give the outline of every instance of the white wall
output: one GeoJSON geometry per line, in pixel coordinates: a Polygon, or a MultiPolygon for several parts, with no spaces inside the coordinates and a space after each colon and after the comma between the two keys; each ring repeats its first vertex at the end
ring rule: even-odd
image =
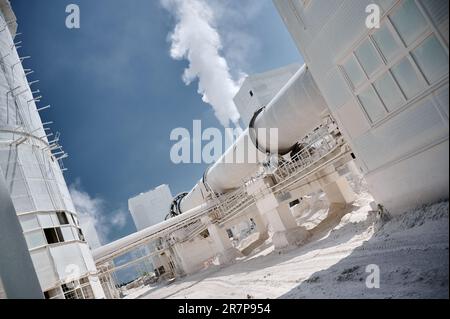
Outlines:
{"type": "Polygon", "coordinates": [[[449,131],[448,116],[448,1],[410,1],[409,13],[402,17],[402,12],[407,12],[404,1],[386,0],[361,0],[307,1],[273,0],[313,75],[333,114],[357,158],[358,166],[365,175],[371,191],[378,202],[386,206],[392,213],[401,212],[414,206],[448,198],[448,135],[449,131]],[[380,40],[382,31],[370,30],[365,26],[366,6],[373,3],[379,4],[382,11],[381,30],[393,39],[394,54],[388,54],[385,40],[380,40]],[[357,82],[349,66],[353,58],[362,80],[357,82]],[[370,104],[367,99],[368,93],[378,94],[370,104]],[[431,52],[429,60],[419,54],[427,51],[431,52]],[[370,52],[375,52],[373,58],[366,52],[363,48],[369,48],[370,52]],[[389,83],[384,89],[379,85],[389,83]],[[388,94],[386,89],[396,89],[388,94]],[[376,64],[375,72],[370,68],[376,64]],[[419,85],[413,86],[415,79],[419,85]],[[410,68],[412,73],[405,74],[410,68]]]}
{"type": "Polygon", "coordinates": [[[129,199],[128,204],[132,217],[138,231],[159,223],[163,221],[168,213],[169,213],[170,205],[173,199],[170,189],[168,185],[161,185],[154,189],[129,199]]]}

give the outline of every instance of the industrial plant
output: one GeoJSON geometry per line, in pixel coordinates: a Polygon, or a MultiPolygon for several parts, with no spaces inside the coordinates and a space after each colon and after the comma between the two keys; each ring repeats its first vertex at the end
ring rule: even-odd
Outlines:
{"type": "Polygon", "coordinates": [[[273,0],[273,4],[304,60],[304,64],[292,64],[246,77],[234,97],[234,103],[245,126],[235,141],[203,174],[192,188],[178,194],[165,184],[130,197],[127,207],[138,231],[102,246],[95,237],[95,226],[79,219],[64,177],[66,155],[58,136],[40,116],[49,106],[40,105],[40,94],[36,84],[26,78],[33,71],[24,68],[16,47],[17,21],[8,0],[0,0],[0,209],[0,298],[93,299],[146,298],[385,298],[448,298],[449,99],[448,0],[273,0]],[[380,11],[379,26],[367,27],[368,7],[374,4],[380,11]],[[118,281],[117,272],[125,269],[136,269],[135,281],[125,283],[118,281]],[[379,269],[381,278],[380,287],[368,284],[369,269],[379,269]]]}

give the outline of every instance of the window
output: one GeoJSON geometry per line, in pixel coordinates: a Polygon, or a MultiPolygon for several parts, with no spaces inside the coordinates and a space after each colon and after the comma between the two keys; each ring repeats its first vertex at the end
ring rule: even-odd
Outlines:
{"type": "Polygon", "coordinates": [[[402,39],[407,46],[413,43],[421,33],[425,30],[427,26],[427,22],[420,12],[415,3],[414,0],[405,0],[402,4],[391,16],[391,20],[394,26],[400,35],[402,39]]]}
{"type": "Polygon", "coordinates": [[[85,285],[87,286],[82,287],[82,291],[84,299],[95,299],[95,297],[91,286],[89,285],[85,285]]]}
{"type": "Polygon", "coordinates": [[[46,299],[60,299],[62,296],[61,288],[59,287],[57,288],[51,289],[44,292],[44,295],[46,299]]]}
{"type": "Polygon", "coordinates": [[[345,71],[354,87],[355,87],[359,86],[362,82],[366,80],[366,78],[364,74],[354,56],[351,56],[343,66],[345,71]]]}
{"type": "Polygon", "coordinates": [[[79,227],[78,230],[78,236],[80,241],[85,241],[85,238],[81,229],[79,227]]]}
{"type": "Polygon", "coordinates": [[[370,119],[372,123],[377,121],[384,117],[386,112],[382,104],[374,90],[371,85],[362,92],[358,97],[362,105],[370,119]]]}
{"type": "Polygon", "coordinates": [[[58,228],[48,228],[44,229],[44,233],[48,244],[52,244],[60,242],[64,242],[64,238],[62,232],[61,233],[61,228],[57,227],[58,228]]]}
{"type": "MultiPolygon", "coordinates": [[[[357,98],[372,124],[382,120],[388,113],[393,112],[405,106],[413,99],[426,92],[425,90],[448,75],[449,61],[444,41],[434,34],[434,29],[429,25],[425,16],[431,14],[426,10],[422,13],[414,0],[403,0],[388,13],[383,20],[379,29],[375,29],[341,62],[341,72],[345,73],[348,84],[352,89],[354,96],[357,98]]],[[[429,19],[437,20],[432,15],[429,19]]]]}
{"type": "Polygon", "coordinates": [[[371,42],[369,38],[363,42],[355,52],[358,59],[366,73],[369,77],[375,73],[379,68],[382,64],[381,58],[379,56],[371,42]]]}
{"type": "Polygon", "coordinates": [[[91,285],[90,285],[88,277],[84,277],[77,280],[76,280],[66,284],[62,284],[61,287],[64,293],[64,297],[67,299],[93,299],[95,298],[91,285]]]}
{"type": "Polygon", "coordinates": [[[387,72],[387,73],[377,80],[374,84],[376,90],[380,96],[386,107],[389,111],[393,111],[399,107],[404,103],[404,100],[400,90],[399,90],[390,73],[391,72],[387,72]]]}
{"type": "Polygon", "coordinates": [[[428,38],[417,48],[412,52],[414,58],[427,79],[429,83],[435,82],[444,76],[448,71],[449,65],[448,61],[448,57],[443,48],[435,36],[433,35],[428,38]]]}
{"type": "Polygon", "coordinates": [[[36,215],[25,215],[23,216],[19,216],[19,218],[22,228],[24,232],[35,229],[40,228],[36,215]]]}
{"type": "Polygon", "coordinates": [[[46,228],[48,229],[44,229],[45,236],[48,244],[58,243],[59,242],[58,239],[56,232],[54,228],[46,228]]]}
{"type": "Polygon", "coordinates": [[[27,243],[28,248],[31,249],[42,246],[46,245],[46,240],[41,230],[37,230],[37,231],[26,233],[24,235],[25,239],[27,243]]]}
{"type": "Polygon", "coordinates": [[[60,225],[65,225],[69,224],[69,222],[65,212],[57,212],[57,217],[60,225]]]}
{"type": "Polygon", "coordinates": [[[409,59],[405,57],[396,65],[392,68],[392,72],[404,93],[408,99],[414,97],[424,86],[420,80],[417,73],[414,69],[409,59]]]}
{"type": "Polygon", "coordinates": [[[374,33],[373,37],[376,44],[384,56],[387,61],[391,61],[396,54],[399,50],[400,46],[399,45],[394,38],[392,34],[387,26],[387,24],[383,24],[378,31],[374,33]]]}

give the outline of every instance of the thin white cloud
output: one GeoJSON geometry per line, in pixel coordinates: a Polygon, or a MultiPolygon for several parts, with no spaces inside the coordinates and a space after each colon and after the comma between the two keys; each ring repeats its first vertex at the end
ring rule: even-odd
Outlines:
{"type": "Polygon", "coordinates": [[[117,210],[112,212],[107,212],[104,200],[101,198],[92,196],[82,189],[80,179],[77,179],[69,188],[70,193],[81,224],[85,222],[93,222],[99,238],[102,244],[106,244],[108,241],[108,236],[111,234],[112,228],[122,228],[126,225],[127,217],[127,213],[121,210],[117,210]]]}

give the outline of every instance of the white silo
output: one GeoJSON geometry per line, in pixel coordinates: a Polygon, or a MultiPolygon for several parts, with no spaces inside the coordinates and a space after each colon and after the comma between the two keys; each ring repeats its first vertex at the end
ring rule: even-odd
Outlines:
{"type": "Polygon", "coordinates": [[[33,95],[26,73],[22,65],[23,58],[19,57],[14,42],[17,25],[9,1],[0,0],[0,172],[4,177],[24,233],[30,254],[37,273],[41,288],[47,298],[104,298],[103,290],[97,276],[97,270],[77,219],[77,215],[61,170],[61,158],[64,154],[58,143],[57,137],[50,136],[50,132],[44,127],[39,114],[39,108],[36,104],[40,98],[33,95]]]}

